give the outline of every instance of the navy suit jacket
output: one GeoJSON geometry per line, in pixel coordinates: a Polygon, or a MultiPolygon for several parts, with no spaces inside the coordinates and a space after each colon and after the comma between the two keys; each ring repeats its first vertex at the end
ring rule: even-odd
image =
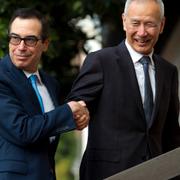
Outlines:
{"type": "Polygon", "coordinates": [[[140,163],[150,158],[161,154],[177,147],[180,145],[180,131],[178,123],[179,104],[178,95],[178,77],[177,68],[160,57],[154,54],[153,58],[155,66],[156,94],[153,113],[151,121],[147,125],[145,118],[141,96],[139,88],[133,63],[124,41],[119,45],[114,47],[106,48],[88,55],[74,84],[68,98],[69,100],[76,99],[76,100],[81,99],[87,103],[91,117],[89,127],[88,144],[81,163],[80,179],[85,180],[100,180],[140,163]]]}
{"type": "Polygon", "coordinates": [[[54,79],[40,70],[40,75],[44,84],[47,87],[56,109],[47,113],[42,114],[38,100],[34,91],[30,83],[22,70],[16,68],[8,55],[0,61],[0,180],[48,180],[52,179],[52,175],[51,171],[54,167],[54,155],[57,145],[57,140],[50,144],[49,139],[50,136],[55,136],[63,132],[71,130],[75,128],[75,124],[71,110],[67,104],[59,106],[60,102],[59,101],[60,97],[58,84],[54,79]]]}

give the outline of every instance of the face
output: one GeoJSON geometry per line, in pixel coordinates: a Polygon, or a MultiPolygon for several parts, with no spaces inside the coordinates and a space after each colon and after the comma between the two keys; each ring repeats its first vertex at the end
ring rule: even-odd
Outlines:
{"type": "Polygon", "coordinates": [[[126,33],[126,37],[128,42],[135,51],[141,54],[147,55],[147,54],[151,53],[158,39],[160,33],[162,33],[164,27],[165,19],[164,17],[163,20],[160,16],[160,7],[154,1],[140,2],[133,1],[130,5],[128,9],[127,13],[122,15],[123,21],[123,27],[126,33]]]}
{"type": "Polygon", "coordinates": [[[32,37],[36,37],[41,40],[37,40],[37,44],[34,46],[28,46],[22,39],[18,46],[14,44],[9,42],[9,53],[12,61],[14,65],[18,68],[26,71],[31,73],[37,71],[38,65],[40,61],[42,53],[46,51],[48,47],[48,40],[43,41],[39,38],[41,38],[41,24],[39,20],[34,18],[32,19],[26,19],[16,18],[13,22],[11,26],[10,32],[10,36],[23,38],[32,37]]]}

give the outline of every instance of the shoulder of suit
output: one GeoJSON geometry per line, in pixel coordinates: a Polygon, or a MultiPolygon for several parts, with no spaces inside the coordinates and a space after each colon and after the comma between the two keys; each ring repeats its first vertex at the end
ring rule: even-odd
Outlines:
{"type": "Polygon", "coordinates": [[[176,65],[174,65],[171,61],[164,58],[156,54],[154,54],[154,58],[153,56],[154,60],[160,61],[159,62],[168,68],[176,68],[177,69],[176,65]]]}
{"type": "Polygon", "coordinates": [[[106,57],[110,58],[108,57],[112,57],[112,55],[116,53],[116,52],[119,48],[119,46],[113,46],[111,47],[106,47],[96,51],[95,51],[88,54],[90,55],[94,56],[93,55],[106,57]]]}
{"type": "Polygon", "coordinates": [[[11,61],[9,55],[4,56],[2,59],[1,57],[0,64],[0,68],[4,70],[5,69],[10,67],[11,63],[11,61]]]}
{"type": "Polygon", "coordinates": [[[58,83],[58,82],[56,78],[48,74],[48,73],[41,69],[40,71],[39,69],[39,73],[43,82],[44,79],[47,79],[45,80],[56,84],[58,83]]]}

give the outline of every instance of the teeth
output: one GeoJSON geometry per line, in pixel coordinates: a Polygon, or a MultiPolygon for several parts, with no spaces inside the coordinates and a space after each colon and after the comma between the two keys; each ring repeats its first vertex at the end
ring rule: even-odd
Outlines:
{"type": "Polygon", "coordinates": [[[27,55],[18,55],[16,56],[23,57],[27,57],[27,55]]]}
{"type": "Polygon", "coordinates": [[[145,43],[145,41],[139,40],[140,43],[145,43]]]}

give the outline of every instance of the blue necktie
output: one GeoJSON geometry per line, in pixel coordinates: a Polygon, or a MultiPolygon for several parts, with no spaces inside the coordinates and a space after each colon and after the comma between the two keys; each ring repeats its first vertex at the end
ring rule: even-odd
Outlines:
{"type": "Polygon", "coordinates": [[[38,100],[39,101],[42,112],[44,113],[44,108],[42,98],[37,87],[37,82],[38,78],[37,75],[33,75],[35,74],[32,75],[29,77],[33,88],[34,89],[37,96],[38,100]]]}
{"type": "Polygon", "coordinates": [[[140,63],[143,65],[144,75],[144,93],[145,91],[144,98],[144,110],[147,123],[150,123],[153,107],[153,96],[151,84],[149,74],[149,69],[150,57],[148,56],[144,56],[140,59],[140,63]]]}

